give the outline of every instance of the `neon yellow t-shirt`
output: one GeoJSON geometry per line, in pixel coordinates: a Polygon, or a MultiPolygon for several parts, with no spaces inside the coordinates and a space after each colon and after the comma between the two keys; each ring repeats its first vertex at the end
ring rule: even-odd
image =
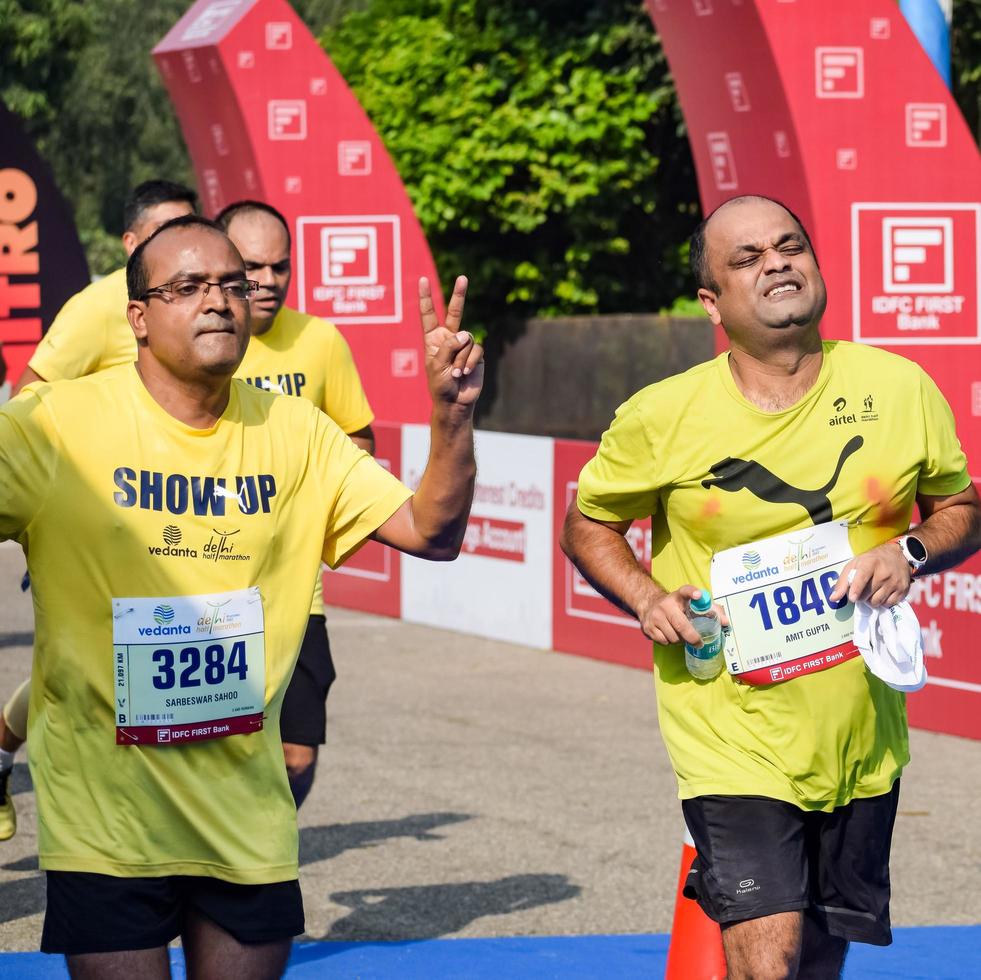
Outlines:
{"type": "MultiPolygon", "coordinates": [[[[796,405],[781,412],[764,412],[744,398],[734,382],[726,354],[639,392],[620,408],[595,457],[582,469],[578,505],[585,515],[609,522],[653,517],[652,576],[670,591],[686,583],[708,587],[712,553],[832,519],[860,523],[848,532],[856,555],[905,531],[917,493],[940,496],[962,491],[970,482],[949,407],[931,379],[913,362],[879,349],[843,342],[825,342],[822,368],[813,389],[796,405]],[[793,502],[767,503],[746,486],[777,488],[793,502]],[[728,488],[702,482],[721,479],[728,488]]],[[[737,682],[725,671],[711,682],[696,682],[687,674],[681,645],[653,648],[660,725],[684,798],[710,794],[767,796],[810,809],[829,810],[851,799],[885,794],[909,758],[905,698],[867,672],[860,657],[830,669],[763,688],[737,682]]]]}
{"type": "Polygon", "coordinates": [[[136,361],[137,344],[126,315],[128,300],[125,269],[119,269],[102,279],[91,284],[70,298],[61,309],[32,355],[28,365],[38,376],[48,381],[66,380],[85,376],[120,365],[136,361]]]}
{"type": "Polygon", "coordinates": [[[0,538],[15,538],[25,547],[32,583],[36,628],[29,730],[32,775],[37,792],[40,864],[44,869],[94,872],[120,876],[207,875],[245,884],[287,880],[297,877],[297,820],[284,768],[279,729],[280,708],[309,616],[309,592],[294,583],[312,580],[321,560],[336,567],[409,498],[411,492],[350,442],[330,419],[302,399],[277,398],[235,380],[224,416],[210,430],[194,430],[171,417],[148,394],[134,368],[125,366],[75,381],[32,385],[0,411],[0,538]],[[253,588],[261,589],[265,622],[265,723],[260,732],[174,746],[115,745],[112,597],[172,597],[253,588]],[[216,560],[206,544],[221,535],[237,560],[216,560]]]}
{"type": "MultiPolygon", "coordinates": [[[[267,331],[250,339],[246,354],[235,376],[255,386],[277,393],[302,397],[310,401],[323,411],[347,434],[356,432],[371,424],[374,418],[347,342],[334,325],[319,318],[283,307],[267,331]]],[[[322,577],[318,570],[311,607],[311,615],[323,613],[322,577]]]]}

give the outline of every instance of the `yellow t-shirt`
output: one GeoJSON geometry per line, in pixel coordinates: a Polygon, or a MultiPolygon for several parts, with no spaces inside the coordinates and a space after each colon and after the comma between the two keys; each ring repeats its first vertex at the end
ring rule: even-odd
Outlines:
{"type": "MultiPolygon", "coordinates": [[[[374,418],[347,342],[334,325],[319,318],[283,307],[266,333],[251,337],[245,356],[235,376],[255,386],[277,393],[302,397],[310,401],[323,411],[348,435],[369,426],[374,418]]],[[[310,614],[323,614],[322,578],[318,569],[310,614]]]]}
{"type": "Polygon", "coordinates": [[[29,365],[40,377],[48,381],[65,380],[81,377],[136,360],[137,345],[126,314],[128,299],[125,269],[119,269],[75,294],[62,307],[31,357],[29,365]]]}
{"type": "Polygon", "coordinates": [[[128,876],[205,875],[248,884],[293,879],[297,874],[296,816],[283,764],[279,725],[281,703],[308,620],[309,594],[294,583],[312,580],[321,560],[336,567],[409,498],[411,492],[348,440],[331,420],[302,399],[277,398],[235,380],[223,417],[209,430],[192,429],[167,414],[149,395],[133,367],[124,366],[71,382],[32,385],[0,411],[0,538],[15,538],[25,547],[32,583],[36,628],[29,730],[32,774],[38,799],[39,849],[42,868],[128,876]],[[261,732],[172,746],[115,745],[112,598],[136,596],[171,597],[253,588],[261,590],[265,623],[265,723],[261,732]],[[205,545],[217,536],[232,541],[235,560],[215,560],[205,545]]]}
{"type": "MultiPolygon", "coordinates": [[[[609,522],[653,517],[652,574],[668,591],[687,583],[708,587],[712,553],[833,519],[854,522],[849,539],[856,555],[907,530],[916,493],[940,496],[962,491],[970,482],[949,407],[931,379],[914,363],[879,349],[843,342],[824,342],[824,360],[816,384],[798,404],[781,412],[763,412],[742,396],[733,379],[726,354],[639,392],[620,408],[595,457],[582,469],[578,505],[585,515],[609,522]],[[755,495],[748,483],[772,497],[774,488],[791,502],[770,503],[755,495]],[[730,488],[703,483],[720,479],[730,488]]],[[[684,798],[710,794],[767,796],[810,809],[829,810],[856,798],[885,794],[909,758],[905,698],[868,673],[860,657],[833,668],[763,688],[736,682],[726,671],[710,682],[697,682],[688,676],[681,645],[653,648],[660,725],[684,798]]]]}

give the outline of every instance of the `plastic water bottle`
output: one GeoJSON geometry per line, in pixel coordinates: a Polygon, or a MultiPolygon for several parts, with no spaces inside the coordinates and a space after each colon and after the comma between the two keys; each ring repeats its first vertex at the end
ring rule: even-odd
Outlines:
{"type": "Polygon", "coordinates": [[[722,652],[723,642],[721,626],[718,615],[712,606],[712,596],[708,589],[700,589],[700,597],[690,599],[686,615],[702,638],[702,645],[697,647],[685,642],[685,660],[688,671],[692,677],[702,680],[712,679],[720,673],[724,665],[722,652]]]}

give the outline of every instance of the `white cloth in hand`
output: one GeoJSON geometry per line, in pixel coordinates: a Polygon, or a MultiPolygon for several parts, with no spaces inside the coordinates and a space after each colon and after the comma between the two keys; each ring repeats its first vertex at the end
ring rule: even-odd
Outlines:
{"type": "Polygon", "coordinates": [[[915,612],[907,599],[891,607],[874,607],[860,599],[855,605],[855,621],[854,642],[861,652],[869,671],[893,689],[904,692],[913,692],[922,688],[928,679],[924,662],[921,631],[915,612]]]}

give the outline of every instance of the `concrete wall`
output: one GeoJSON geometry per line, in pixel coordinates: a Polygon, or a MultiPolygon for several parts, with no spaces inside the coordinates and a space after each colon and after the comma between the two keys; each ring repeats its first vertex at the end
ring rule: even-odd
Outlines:
{"type": "Polygon", "coordinates": [[[599,439],[620,404],[639,389],[714,357],[714,333],[707,319],[675,318],[653,315],[637,314],[595,317],[584,316],[528,320],[522,335],[499,354],[489,351],[490,401],[482,406],[478,422],[479,428],[505,432],[579,439],[599,439]]]}

